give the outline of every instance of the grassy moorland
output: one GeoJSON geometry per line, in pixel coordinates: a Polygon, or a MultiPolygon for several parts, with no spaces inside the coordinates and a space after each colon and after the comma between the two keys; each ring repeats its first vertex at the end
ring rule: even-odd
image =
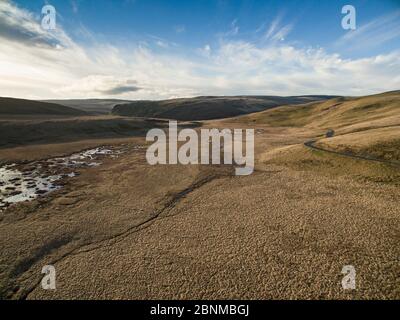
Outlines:
{"type": "MultiPolygon", "coordinates": [[[[233,176],[231,166],[149,166],[145,159],[144,136],[138,135],[91,138],[91,129],[83,140],[78,136],[68,142],[42,141],[16,147],[4,145],[0,150],[0,159],[19,160],[22,166],[32,166],[31,160],[49,158],[62,152],[71,153],[98,145],[111,145],[126,150],[116,158],[105,158],[100,166],[77,168],[75,177],[65,180],[61,189],[28,203],[17,204],[0,213],[0,243],[2,250],[0,261],[0,296],[9,299],[291,299],[400,299],[398,258],[400,254],[399,240],[400,170],[391,164],[352,157],[358,155],[372,156],[389,161],[398,161],[399,123],[399,92],[393,92],[367,97],[334,99],[294,106],[284,106],[240,117],[202,122],[203,127],[220,128],[255,128],[255,173],[245,177],[233,176]],[[53,264],[57,271],[57,291],[45,291],[40,287],[42,265],[53,264]],[[344,291],[341,286],[341,271],[344,265],[353,265],[357,271],[356,290],[344,291]],[[327,130],[334,130],[334,137],[326,138],[327,130]],[[322,150],[309,147],[309,141],[322,150]]],[[[79,132],[91,123],[86,120],[80,120],[79,132]]],[[[67,120],[45,120],[60,121],[59,128],[67,126],[67,120]]]]}
{"type": "MultiPolygon", "coordinates": [[[[315,145],[322,149],[339,153],[386,161],[396,162],[400,160],[399,148],[400,144],[400,91],[396,91],[375,95],[356,98],[337,98],[322,102],[310,103],[298,106],[285,106],[237,118],[233,122],[249,125],[275,127],[300,128],[313,130],[319,134],[314,138],[315,145]],[[332,137],[325,136],[328,131],[332,131],[332,137]]],[[[283,150],[285,154],[291,150],[287,148],[283,150]]],[[[366,163],[361,161],[358,167],[366,163]]],[[[304,151],[304,147],[298,150],[304,151]]]]}

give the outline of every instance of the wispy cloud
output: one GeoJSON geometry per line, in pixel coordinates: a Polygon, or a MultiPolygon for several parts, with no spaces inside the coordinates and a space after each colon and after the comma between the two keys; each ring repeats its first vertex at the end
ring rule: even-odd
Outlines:
{"type": "MultiPolygon", "coordinates": [[[[164,40],[156,37],[151,38],[154,48],[150,45],[132,44],[130,49],[92,41],[82,46],[73,41],[61,27],[54,33],[48,33],[40,28],[39,20],[30,13],[7,2],[0,2],[0,96],[11,96],[40,99],[49,98],[82,98],[115,96],[132,99],[160,99],[201,95],[268,94],[284,95],[307,94],[327,94],[358,95],[398,89],[400,85],[400,51],[359,59],[343,59],[337,54],[333,54],[321,49],[295,47],[282,41],[250,42],[241,40],[237,37],[223,38],[218,44],[206,45],[196,50],[186,49],[186,56],[170,47],[160,49],[155,42],[164,40]]],[[[280,23],[270,24],[265,32],[269,39],[278,39],[289,31],[280,23]]],[[[231,26],[232,35],[240,32],[236,21],[231,26]]]]}
{"type": "Polygon", "coordinates": [[[273,20],[269,27],[268,31],[266,33],[265,37],[267,38],[271,38],[274,34],[278,28],[279,25],[281,20],[281,15],[279,15],[273,20]]]}
{"type": "Polygon", "coordinates": [[[367,49],[373,47],[377,47],[400,36],[400,9],[389,14],[377,18],[365,24],[360,26],[355,30],[349,31],[334,43],[336,47],[346,48],[352,50],[367,49]]]}
{"type": "Polygon", "coordinates": [[[174,47],[177,47],[178,45],[177,43],[170,41],[169,41],[166,39],[153,35],[148,35],[148,36],[152,41],[155,45],[161,48],[166,49],[174,47]]]}
{"type": "Polygon", "coordinates": [[[238,24],[238,20],[236,19],[235,19],[230,23],[229,30],[221,33],[218,33],[217,36],[222,39],[225,38],[233,37],[238,35],[240,30],[240,28],[238,24]]]}
{"type": "Polygon", "coordinates": [[[23,10],[15,6],[11,2],[5,1],[0,3],[0,37],[11,41],[15,41],[22,44],[37,46],[57,48],[64,45],[68,45],[73,44],[71,40],[63,30],[59,28],[50,32],[43,30],[38,20],[33,14],[25,10],[23,10]]]}
{"type": "Polygon", "coordinates": [[[275,41],[281,41],[285,40],[285,38],[291,31],[293,27],[293,24],[290,24],[282,25],[282,14],[280,14],[273,20],[265,34],[265,39],[275,41]]]}

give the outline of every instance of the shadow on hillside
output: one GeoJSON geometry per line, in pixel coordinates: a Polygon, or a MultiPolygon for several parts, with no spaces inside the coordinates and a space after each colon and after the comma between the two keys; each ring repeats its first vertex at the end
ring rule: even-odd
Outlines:
{"type": "MultiPolygon", "coordinates": [[[[97,118],[76,118],[72,119],[43,120],[5,121],[0,121],[0,148],[9,148],[28,145],[57,143],[72,142],[81,140],[137,137],[146,136],[148,130],[155,128],[167,129],[169,124],[168,120],[137,118],[130,119],[124,118],[96,119],[97,118]]],[[[201,126],[200,122],[186,122],[179,124],[179,127],[192,128],[201,126]]]]}

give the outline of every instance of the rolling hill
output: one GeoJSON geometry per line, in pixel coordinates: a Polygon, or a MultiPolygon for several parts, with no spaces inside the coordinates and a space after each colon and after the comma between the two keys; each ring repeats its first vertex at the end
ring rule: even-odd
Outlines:
{"type": "Polygon", "coordinates": [[[377,158],[383,160],[400,161],[400,91],[393,91],[375,95],[350,98],[336,98],[321,102],[317,102],[294,106],[293,105],[280,107],[236,118],[228,121],[255,126],[262,125],[272,127],[290,127],[311,129],[321,134],[315,145],[321,148],[346,154],[377,158]],[[335,133],[329,137],[325,136],[328,130],[335,133]]]}
{"type": "Polygon", "coordinates": [[[73,116],[79,116],[86,115],[86,112],[69,107],[64,106],[57,104],[30,100],[10,98],[0,97],[0,116],[5,115],[19,116],[24,115],[40,115],[73,116]]]}
{"type": "Polygon", "coordinates": [[[91,114],[110,114],[110,113],[115,105],[120,104],[128,103],[133,102],[129,100],[111,99],[69,99],[67,100],[44,100],[44,102],[50,103],[54,103],[65,106],[80,110],[87,112],[91,114]]]}
{"type": "Polygon", "coordinates": [[[280,107],[249,115],[237,118],[237,122],[242,122],[260,124],[266,124],[272,126],[295,127],[303,127],[327,129],[333,128],[340,133],[351,132],[400,124],[400,91],[394,91],[375,95],[351,98],[340,97],[320,102],[316,102],[299,105],[292,105],[280,107]]]}
{"type": "Polygon", "coordinates": [[[145,119],[126,118],[109,116],[87,116],[83,117],[67,117],[48,119],[39,119],[6,120],[0,121],[0,148],[7,148],[26,145],[39,144],[59,143],[91,139],[125,138],[135,136],[144,136],[148,130],[154,127],[164,127],[168,124],[161,120],[160,121],[145,119]]]}
{"type": "Polygon", "coordinates": [[[299,104],[330,99],[333,96],[300,96],[290,97],[268,96],[246,96],[224,97],[210,97],[205,97],[187,98],[157,101],[136,101],[126,104],[118,104],[112,109],[112,114],[123,116],[150,117],[154,118],[171,119],[186,121],[219,119],[257,112],[282,105],[293,104],[299,104]]]}

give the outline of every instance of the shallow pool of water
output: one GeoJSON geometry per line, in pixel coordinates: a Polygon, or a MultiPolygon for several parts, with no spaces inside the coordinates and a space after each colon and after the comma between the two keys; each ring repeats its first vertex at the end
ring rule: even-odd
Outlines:
{"type": "Polygon", "coordinates": [[[109,156],[116,158],[127,150],[102,147],[92,149],[87,150],[64,157],[55,158],[38,161],[22,165],[13,164],[0,167],[0,211],[9,206],[16,203],[34,200],[39,197],[61,188],[60,183],[62,179],[72,178],[77,175],[75,168],[92,167],[100,165],[103,158],[109,156]]]}

